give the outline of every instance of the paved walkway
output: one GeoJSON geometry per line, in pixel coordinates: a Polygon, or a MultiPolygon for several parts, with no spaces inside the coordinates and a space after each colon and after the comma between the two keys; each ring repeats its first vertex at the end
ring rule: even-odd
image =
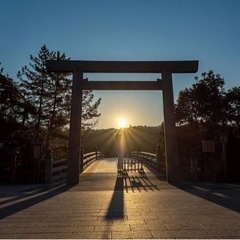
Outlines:
{"type": "Polygon", "coordinates": [[[227,184],[194,184],[186,183],[176,187],[169,184],[162,180],[160,176],[156,175],[145,168],[145,173],[132,173],[124,178],[117,177],[116,159],[106,159],[96,163],[88,168],[81,176],[79,185],[70,188],[64,184],[0,186],[0,238],[25,238],[29,239],[38,238],[105,238],[222,238],[240,238],[240,186],[227,184]]]}

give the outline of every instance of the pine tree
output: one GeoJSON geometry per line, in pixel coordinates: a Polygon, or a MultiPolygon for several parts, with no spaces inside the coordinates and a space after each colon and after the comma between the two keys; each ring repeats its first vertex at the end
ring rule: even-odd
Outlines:
{"type": "Polygon", "coordinates": [[[93,102],[94,100],[94,96],[91,90],[85,90],[83,91],[82,104],[82,126],[83,130],[88,130],[86,129],[91,128],[97,124],[97,120],[96,119],[102,114],[98,113],[98,106],[100,105],[101,99],[96,100],[98,101],[93,102]]]}
{"type": "Polygon", "coordinates": [[[21,71],[19,71],[17,75],[20,80],[20,89],[25,93],[25,98],[32,102],[37,110],[37,114],[31,119],[34,127],[35,128],[33,136],[33,141],[39,140],[39,136],[42,129],[46,128],[47,123],[46,122],[47,118],[46,105],[48,94],[47,94],[50,84],[49,75],[46,70],[45,64],[47,60],[51,59],[53,56],[53,52],[50,52],[44,44],[39,53],[37,57],[30,55],[30,61],[31,59],[30,67],[24,66],[21,71]]]}
{"type": "MultiPolygon", "coordinates": [[[[46,60],[69,60],[64,53],[51,51],[44,45],[40,50],[37,57],[30,55],[31,62],[29,66],[25,66],[17,73],[21,83],[20,86],[27,99],[32,102],[37,110],[37,114],[31,119],[35,129],[34,134],[33,141],[44,140],[46,147],[49,147],[51,140],[62,135],[67,135],[61,133],[64,129],[66,130],[68,126],[70,118],[71,94],[71,89],[72,81],[68,73],[51,73],[47,72],[46,65],[46,60]]],[[[98,112],[98,107],[101,101],[101,98],[94,102],[94,96],[92,91],[83,91],[83,105],[82,125],[85,130],[86,127],[91,127],[95,124],[94,120],[100,116],[98,112]]]]}

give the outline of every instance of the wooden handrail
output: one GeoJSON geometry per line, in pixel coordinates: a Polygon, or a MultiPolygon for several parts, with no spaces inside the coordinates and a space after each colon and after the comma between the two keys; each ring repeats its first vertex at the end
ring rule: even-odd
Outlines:
{"type": "MultiPolygon", "coordinates": [[[[62,159],[54,161],[52,163],[51,171],[52,181],[55,181],[62,178],[66,177],[67,169],[67,165],[68,159],[66,158],[64,159],[62,159]]],[[[92,152],[84,154],[83,163],[83,167],[85,168],[87,167],[95,161],[102,157],[102,153],[98,151],[94,152],[92,152]]]]}
{"type": "Polygon", "coordinates": [[[131,154],[132,157],[135,158],[141,158],[144,162],[145,163],[155,168],[157,168],[157,163],[156,154],[146,152],[138,151],[133,151],[131,154]]]}
{"type": "Polygon", "coordinates": [[[141,159],[144,163],[150,166],[164,174],[166,173],[166,166],[164,162],[157,162],[157,158],[156,154],[146,152],[138,151],[134,151],[130,153],[132,158],[137,158],[141,159]]]}

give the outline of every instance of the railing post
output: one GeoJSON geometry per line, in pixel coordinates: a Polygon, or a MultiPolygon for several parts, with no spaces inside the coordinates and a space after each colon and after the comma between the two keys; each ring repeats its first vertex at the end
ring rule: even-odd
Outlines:
{"type": "Polygon", "coordinates": [[[16,169],[17,159],[19,155],[19,152],[17,148],[14,153],[14,154],[13,158],[11,155],[11,183],[15,183],[16,179],[16,169]]]}
{"type": "Polygon", "coordinates": [[[160,145],[157,145],[156,148],[156,155],[157,169],[159,171],[161,171],[161,162],[160,149],[160,145]]]}
{"type": "Polygon", "coordinates": [[[83,171],[84,165],[84,149],[82,145],[81,147],[81,151],[80,149],[81,153],[80,152],[81,156],[81,160],[79,164],[80,164],[79,169],[80,167],[80,173],[84,172],[83,171]]]}
{"type": "Polygon", "coordinates": [[[52,155],[52,150],[48,149],[47,148],[47,153],[45,157],[45,162],[46,160],[45,167],[45,181],[46,183],[50,183],[52,180],[52,164],[53,160],[52,155]]]}
{"type": "Polygon", "coordinates": [[[137,149],[137,162],[138,160],[139,148],[138,146],[137,149]]]}
{"type": "Polygon", "coordinates": [[[98,160],[98,151],[96,147],[95,152],[96,160],[98,160]]]}

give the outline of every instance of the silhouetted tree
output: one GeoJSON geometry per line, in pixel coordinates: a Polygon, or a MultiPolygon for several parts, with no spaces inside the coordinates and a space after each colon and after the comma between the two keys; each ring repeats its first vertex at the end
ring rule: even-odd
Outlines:
{"type": "Polygon", "coordinates": [[[49,118],[49,109],[47,109],[47,101],[49,101],[49,97],[48,93],[50,84],[50,77],[46,70],[45,63],[47,62],[45,61],[53,58],[53,53],[48,50],[46,46],[43,46],[38,54],[38,57],[33,57],[35,56],[30,55],[30,61],[31,59],[30,67],[24,66],[21,71],[18,72],[18,77],[20,80],[20,89],[24,92],[25,98],[31,101],[37,109],[37,113],[31,120],[35,128],[33,139],[35,141],[39,139],[40,132],[42,129],[47,127],[47,121],[49,118]]]}
{"type": "Polygon", "coordinates": [[[234,87],[228,91],[226,95],[227,109],[226,108],[227,118],[230,124],[232,124],[237,127],[238,135],[239,139],[240,137],[240,87],[234,87]]]}
{"type": "Polygon", "coordinates": [[[240,134],[240,87],[235,87],[225,92],[224,87],[224,80],[219,74],[215,74],[212,70],[201,75],[201,78],[196,78],[197,82],[190,87],[180,92],[177,102],[175,110],[178,129],[178,149],[180,161],[184,167],[184,170],[188,169],[188,173],[190,173],[190,159],[197,159],[199,169],[204,169],[204,163],[206,156],[202,152],[202,147],[201,140],[208,139],[215,140],[215,153],[210,157],[211,163],[208,167],[212,168],[212,174],[218,179],[222,179],[224,174],[222,158],[223,152],[223,140],[226,147],[228,171],[232,173],[232,179],[240,179],[235,176],[239,175],[238,165],[239,159],[238,154],[240,134]],[[227,136],[227,138],[223,138],[223,136],[227,136]]]}
{"type": "Polygon", "coordinates": [[[18,86],[13,80],[3,73],[3,68],[0,71],[0,106],[1,136],[2,139],[7,140],[11,134],[12,135],[25,126],[26,121],[30,116],[30,115],[35,113],[35,110],[31,102],[25,100],[23,93],[18,86]]]}
{"type": "Polygon", "coordinates": [[[213,132],[220,126],[225,126],[227,120],[225,111],[226,107],[224,87],[224,79],[218,74],[214,74],[213,70],[202,74],[200,79],[196,78],[197,82],[189,88],[187,88],[179,93],[179,97],[177,101],[176,108],[176,115],[177,123],[180,125],[190,124],[191,125],[197,125],[205,128],[206,132],[213,132]]]}
{"type": "MultiPolygon", "coordinates": [[[[71,86],[72,82],[68,73],[51,73],[47,72],[46,65],[46,60],[69,60],[64,53],[51,51],[44,45],[40,50],[36,57],[30,55],[30,62],[29,66],[25,66],[17,73],[21,83],[20,86],[22,91],[25,93],[25,97],[33,103],[37,110],[37,114],[30,119],[35,128],[34,135],[34,142],[40,139],[44,139],[47,147],[49,144],[50,140],[56,136],[60,136],[63,129],[68,126],[70,115],[71,86]]],[[[89,122],[95,118],[99,117],[100,115],[97,110],[101,100],[101,98],[94,102],[92,91],[83,91],[83,126],[87,125],[92,126],[89,122]]]]}
{"type": "Polygon", "coordinates": [[[189,88],[186,88],[186,89],[179,92],[179,94],[176,107],[175,109],[176,115],[176,120],[178,124],[178,125],[182,125],[191,124],[192,125],[198,122],[198,113],[196,104],[196,100],[195,102],[194,99],[193,89],[189,88]]]}
{"type": "Polygon", "coordinates": [[[95,101],[93,92],[90,90],[85,90],[83,91],[82,102],[82,126],[83,130],[88,130],[86,129],[92,128],[96,125],[98,121],[98,116],[99,118],[101,114],[99,113],[98,112],[98,106],[99,106],[101,102],[101,98],[95,101]]]}

